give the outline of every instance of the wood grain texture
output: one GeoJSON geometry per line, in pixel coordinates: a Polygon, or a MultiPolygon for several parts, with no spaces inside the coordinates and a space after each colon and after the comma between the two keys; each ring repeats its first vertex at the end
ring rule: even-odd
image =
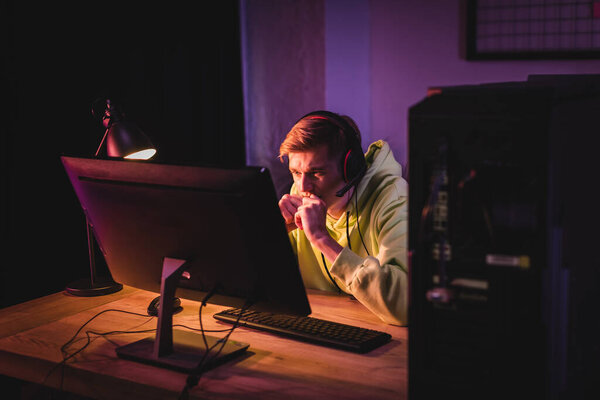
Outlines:
{"type": "MultiPolygon", "coordinates": [[[[86,332],[136,331],[156,328],[156,318],[127,314],[120,311],[145,314],[147,305],[157,294],[126,287],[122,294],[105,296],[102,301],[69,297],[59,294],[49,296],[0,311],[1,331],[4,335],[0,341],[0,373],[5,375],[91,397],[117,399],[143,398],[154,399],[177,398],[185,383],[185,374],[117,358],[114,348],[150,336],[155,333],[117,333],[101,337],[91,332],[89,346],[58,368],[62,360],[61,347],[68,342],[82,325],[100,312],[105,311],[85,326],[66,352],[73,353],[87,343],[86,332]]],[[[382,323],[357,301],[335,295],[310,291],[309,296],[314,317],[385,331],[393,335],[391,342],[366,354],[358,354],[295,341],[241,327],[236,329],[230,339],[251,344],[246,355],[205,373],[190,394],[192,398],[236,399],[327,398],[352,399],[406,399],[407,377],[407,329],[382,323]]],[[[183,311],[174,317],[174,324],[198,329],[198,302],[182,299],[183,311]]],[[[208,330],[225,330],[231,326],[215,320],[211,316],[225,307],[209,305],[202,310],[204,328],[208,330]]],[[[226,332],[212,332],[208,335],[222,337],[226,332]]],[[[190,330],[182,326],[174,329],[190,330]]]]}

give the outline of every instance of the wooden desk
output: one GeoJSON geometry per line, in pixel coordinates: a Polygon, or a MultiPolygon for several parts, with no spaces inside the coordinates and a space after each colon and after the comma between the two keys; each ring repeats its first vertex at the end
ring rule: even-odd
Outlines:
{"type": "MultiPolygon", "coordinates": [[[[309,297],[314,317],[385,331],[393,336],[392,342],[369,353],[363,355],[290,340],[241,327],[236,329],[229,339],[251,344],[247,355],[204,373],[200,382],[190,393],[190,398],[245,399],[402,399],[407,398],[407,365],[408,329],[382,323],[359,303],[346,297],[311,291],[309,297]]],[[[145,313],[148,304],[155,297],[154,293],[126,287],[121,292],[96,298],[81,298],[59,293],[0,310],[0,374],[89,397],[104,399],[162,399],[177,398],[185,383],[185,374],[117,358],[114,348],[154,334],[118,334],[102,337],[93,335],[89,346],[47,377],[48,373],[62,360],[61,348],[85,322],[101,311],[111,309],[145,313]]],[[[136,316],[112,311],[99,316],[83,329],[78,340],[69,350],[74,351],[86,343],[86,331],[142,330],[156,328],[156,318],[136,316]]],[[[182,299],[184,311],[174,317],[174,323],[198,328],[198,302],[182,299]]],[[[214,320],[211,315],[225,308],[208,304],[202,312],[205,329],[226,329],[230,326],[214,320]]],[[[225,333],[208,333],[220,337],[225,333]]]]}

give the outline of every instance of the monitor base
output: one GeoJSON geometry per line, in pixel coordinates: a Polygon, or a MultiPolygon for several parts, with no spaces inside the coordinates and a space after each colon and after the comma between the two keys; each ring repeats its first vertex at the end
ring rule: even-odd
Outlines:
{"type": "Polygon", "coordinates": [[[206,349],[205,344],[201,334],[174,329],[173,334],[173,352],[157,358],[154,354],[155,338],[149,337],[130,344],[116,348],[117,357],[187,373],[195,373],[204,372],[245,354],[250,345],[236,341],[228,340],[220,351],[222,344],[222,339],[210,336],[206,336],[207,341],[210,352],[205,357],[206,349]]]}

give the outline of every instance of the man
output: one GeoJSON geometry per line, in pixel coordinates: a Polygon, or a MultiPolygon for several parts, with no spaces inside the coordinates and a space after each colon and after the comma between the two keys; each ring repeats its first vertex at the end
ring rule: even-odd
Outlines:
{"type": "Polygon", "coordinates": [[[353,296],[386,323],[405,325],[407,321],[408,288],[407,245],[408,184],[401,176],[401,167],[395,160],[388,144],[383,141],[374,142],[363,156],[360,144],[360,133],[354,122],[348,117],[325,111],[316,111],[303,117],[293,126],[280,147],[280,161],[287,157],[294,182],[289,194],[284,195],[279,202],[281,213],[285,220],[293,247],[298,259],[302,277],[307,288],[344,292],[353,296]]]}

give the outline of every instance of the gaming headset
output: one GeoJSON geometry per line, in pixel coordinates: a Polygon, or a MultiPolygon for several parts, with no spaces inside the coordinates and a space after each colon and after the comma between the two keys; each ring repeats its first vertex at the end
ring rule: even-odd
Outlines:
{"type": "Polygon", "coordinates": [[[346,184],[343,188],[336,192],[336,197],[341,197],[354,186],[357,185],[366,172],[367,166],[360,142],[360,138],[359,134],[344,118],[337,114],[329,111],[319,110],[307,114],[300,118],[298,122],[304,118],[319,119],[325,119],[338,127],[344,136],[348,147],[345,151],[341,161],[342,165],[343,177],[346,184]]]}

